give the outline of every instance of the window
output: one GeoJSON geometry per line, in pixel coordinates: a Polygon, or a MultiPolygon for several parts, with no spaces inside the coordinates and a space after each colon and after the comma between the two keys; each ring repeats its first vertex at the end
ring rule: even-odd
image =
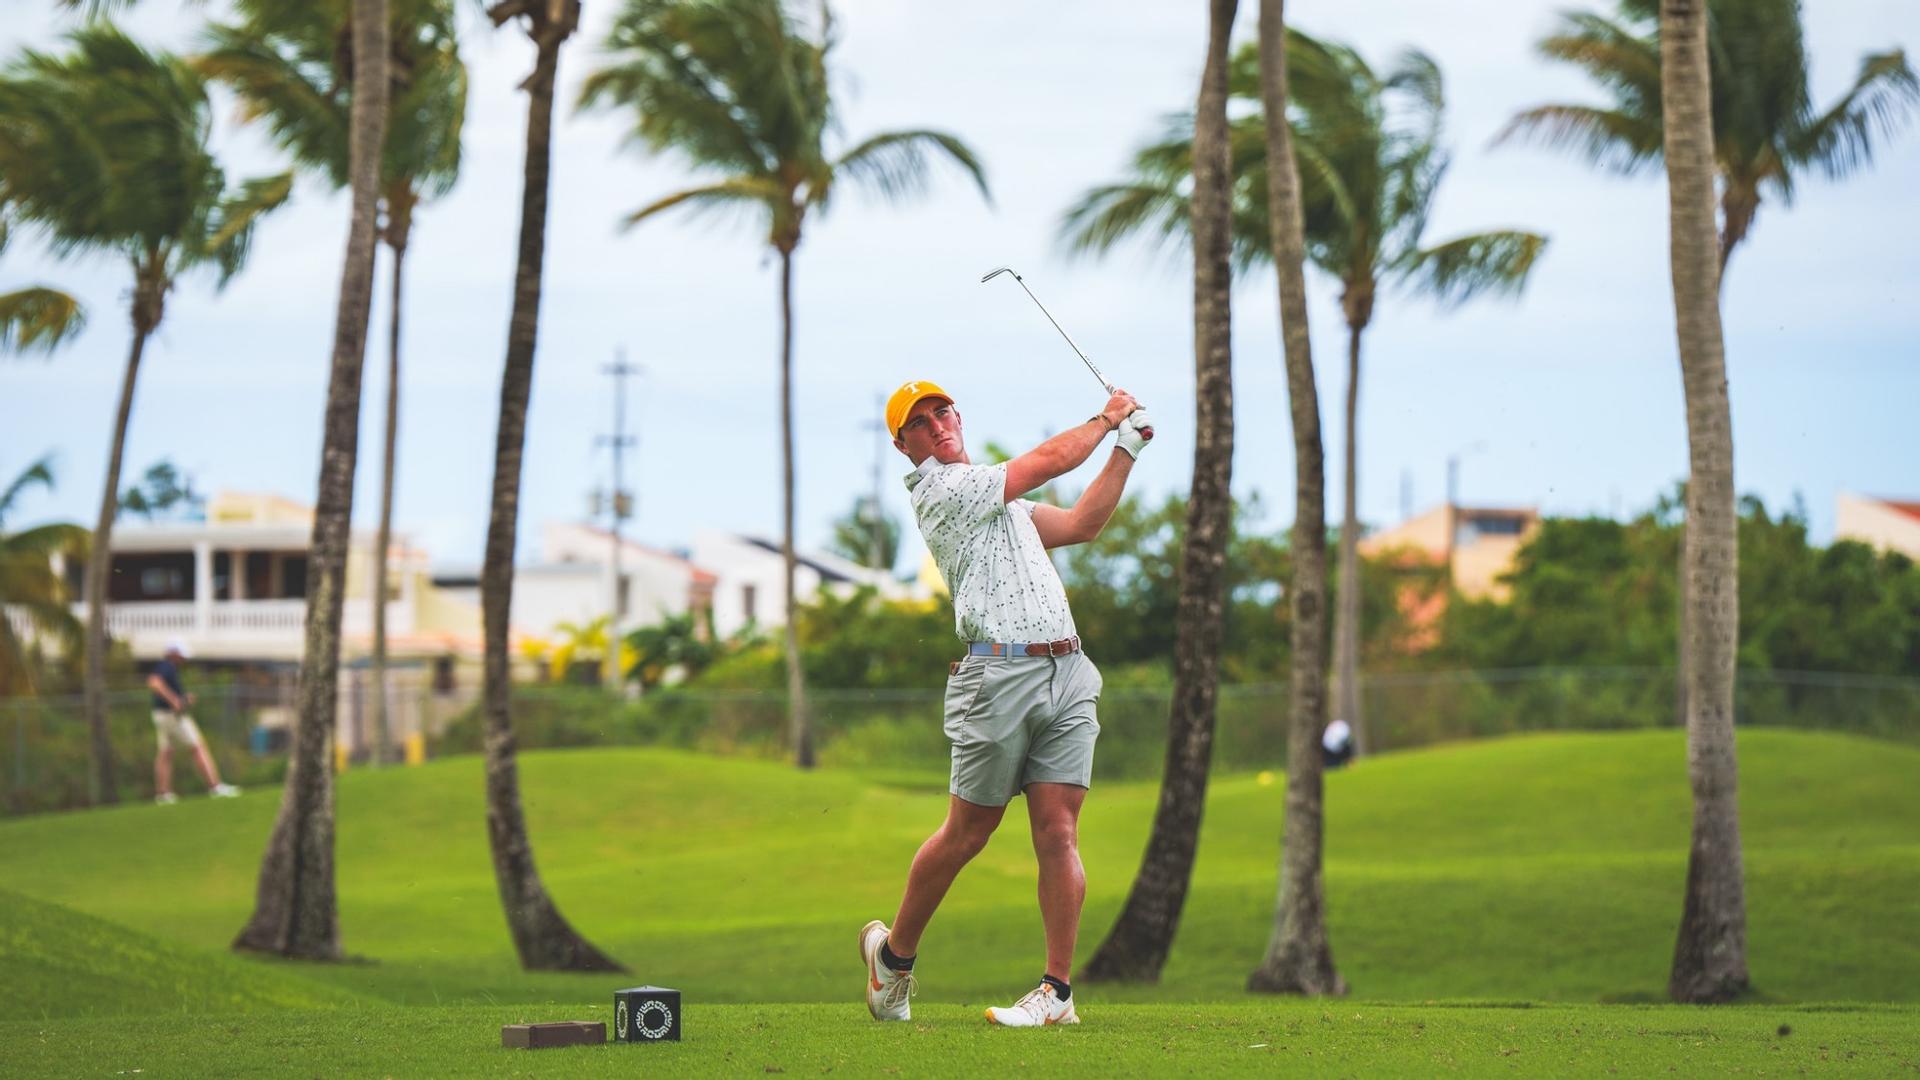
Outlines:
{"type": "Polygon", "coordinates": [[[307,592],[308,557],[304,555],[287,555],[283,561],[282,597],[292,599],[305,599],[307,592]]]}
{"type": "Polygon", "coordinates": [[[742,585],[743,613],[746,622],[753,622],[756,618],[755,608],[756,592],[756,586],[752,584],[742,585]]]}
{"type": "Polygon", "coordinates": [[[1498,535],[1503,536],[1518,536],[1523,530],[1524,522],[1520,517],[1504,516],[1490,516],[1470,519],[1470,526],[1482,536],[1498,535]]]}
{"type": "Polygon", "coordinates": [[[169,567],[150,567],[141,571],[140,582],[140,590],[143,596],[151,598],[175,598],[187,593],[185,574],[177,568],[169,567]]]}
{"type": "Polygon", "coordinates": [[[631,608],[630,597],[632,578],[627,574],[622,574],[619,579],[617,590],[617,616],[623,620],[629,613],[631,608]]]}

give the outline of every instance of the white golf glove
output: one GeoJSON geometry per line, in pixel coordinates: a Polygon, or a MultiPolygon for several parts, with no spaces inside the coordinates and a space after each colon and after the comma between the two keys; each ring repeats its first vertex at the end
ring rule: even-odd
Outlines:
{"type": "Polygon", "coordinates": [[[1152,438],[1153,424],[1145,409],[1139,409],[1125,417],[1117,429],[1117,446],[1132,458],[1137,460],[1139,453],[1152,438]]]}

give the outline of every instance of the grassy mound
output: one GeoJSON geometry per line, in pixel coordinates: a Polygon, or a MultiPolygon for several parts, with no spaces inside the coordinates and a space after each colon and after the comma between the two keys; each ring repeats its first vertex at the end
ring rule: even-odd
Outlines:
{"type": "MultiPolygon", "coordinates": [[[[1518,737],[1371,759],[1328,778],[1327,884],[1334,953],[1358,1000],[1661,1001],[1682,899],[1690,812],[1681,733],[1655,732],[1518,737]]],[[[617,748],[526,754],[521,775],[536,853],[545,882],[575,926],[634,969],[632,979],[679,987],[695,1002],[837,1002],[855,993],[854,931],[869,918],[891,918],[912,852],[945,812],[945,787],[666,751],[617,748]]],[[[1753,980],[1764,1001],[1920,1001],[1920,750],[1844,736],[1750,729],[1741,733],[1741,786],[1753,980]]],[[[521,973],[513,959],[487,857],[480,761],[460,758],[413,769],[347,773],[339,786],[338,882],[345,945],[378,965],[299,970],[351,990],[398,1003],[602,1001],[609,979],[521,973]]],[[[203,950],[221,950],[246,917],[277,798],[253,790],[239,800],[47,816],[0,823],[0,877],[21,891],[203,950]]],[[[1093,1002],[1235,1001],[1271,930],[1284,778],[1245,776],[1215,782],[1181,934],[1159,987],[1084,989],[1093,1002]]],[[[987,1001],[1013,994],[1039,975],[1041,937],[1023,803],[1016,800],[998,837],[958,881],[922,946],[921,989],[927,1004],[987,1001]]],[[[1158,790],[1155,784],[1097,786],[1081,826],[1090,886],[1080,956],[1088,956],[1120,907],[1142,851],[1158,790]]]]}
{"type": "Polygon", "coordinates": [[[0,889],[0,1015],[16,1020],[135,1013],[174,1017],[191,1013],[227,1013],[342,1005],[353,998],[335,987],[311,982],[280,965],[269,965],[165,942],[87,915],[0,889]]]}

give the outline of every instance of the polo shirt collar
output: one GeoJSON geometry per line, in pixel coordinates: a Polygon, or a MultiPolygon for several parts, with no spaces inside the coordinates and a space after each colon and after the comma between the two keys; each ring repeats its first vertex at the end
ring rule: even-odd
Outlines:
{"type": "Polygon", "coordinates": [[[935,469],[940,468],[941,464],[934,455],[929,454],[924,460],[903,478],[907,488],[910,492],[935,469]]]}

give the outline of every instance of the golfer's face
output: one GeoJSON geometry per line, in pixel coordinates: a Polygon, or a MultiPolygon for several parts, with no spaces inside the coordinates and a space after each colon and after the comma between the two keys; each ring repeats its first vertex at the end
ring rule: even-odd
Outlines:
{"type": "Polygon", "coordinates": [[[942,398],[929,398],[915,403],[902,429],[899,443],[909,458],[917,464],[930,455],[943,465],[966,461],[962,432],[962,418],[952,403],[942,398]]]}

